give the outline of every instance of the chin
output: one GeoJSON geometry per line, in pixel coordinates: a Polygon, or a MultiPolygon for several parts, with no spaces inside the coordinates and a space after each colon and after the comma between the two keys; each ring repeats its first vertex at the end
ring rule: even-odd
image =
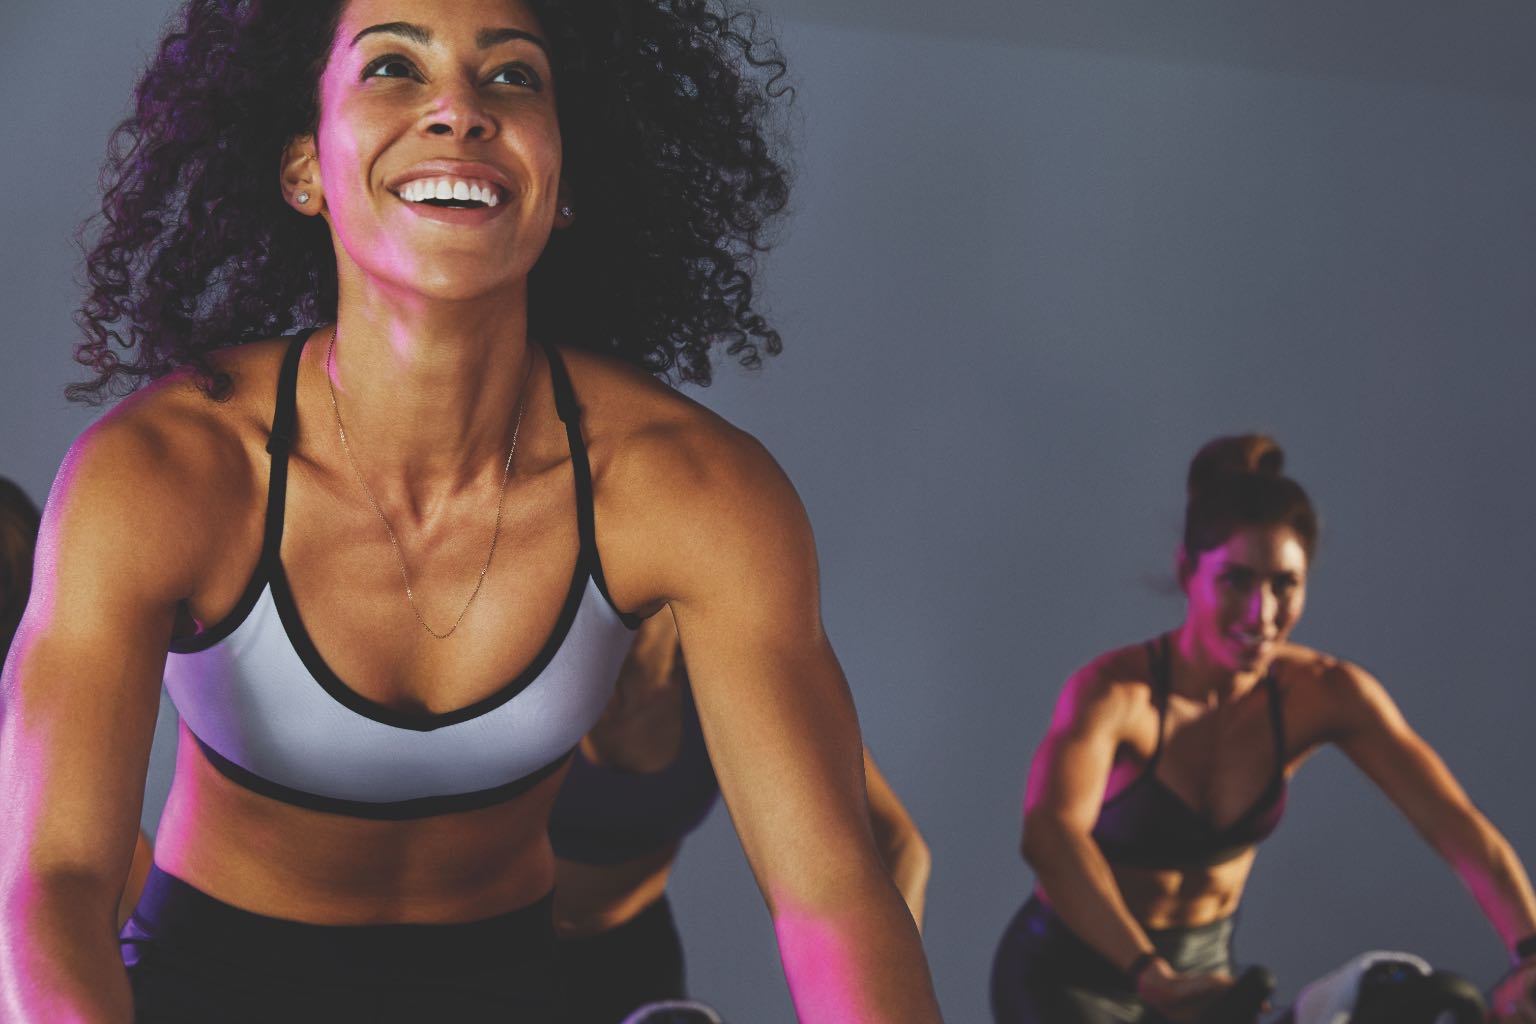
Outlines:
{"type": "Polygon", "coordinates": [[[507,292],[510,282],[503,276],[488,278],[483,274],[455,274],[440,264],[436,266],[422,266],[417,273],[404,275],[392,274],[396,286],[419,296],[423,299],[444,302],[468,302],[507,292]]]}

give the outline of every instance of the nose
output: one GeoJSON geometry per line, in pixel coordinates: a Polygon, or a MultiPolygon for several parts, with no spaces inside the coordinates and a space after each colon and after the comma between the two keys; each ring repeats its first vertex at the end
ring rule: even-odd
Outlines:
{"type": "Polygon", "coordinates": [[[425,117],[424,129],[428,134],[465,140],[484,141],[495,137],[499,130],[499,123],[481,101],[479,94],[469,83],[457,83],[443,90],[425,117]]]}
{"type": "Polygon", "coordinates": [[[1272,588],[1265,586],[1255,588],[1249,600],[1246,612],[1246,624],[1249,628],[1260,629],[1267,632],[1276,623],[1279,607],[1279,600],[1272,588]]]}

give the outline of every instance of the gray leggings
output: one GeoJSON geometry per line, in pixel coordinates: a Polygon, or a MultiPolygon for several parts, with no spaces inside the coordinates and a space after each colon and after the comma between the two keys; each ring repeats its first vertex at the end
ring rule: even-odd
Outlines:
{"type": "MultiPolygon", "coordinates": [[[[1162,1024],[1163,1018],[1145,1006],[1129,987],[1121,970],[1072,933],[1051,908],[1033,896],[1011,921],[999,945],[993,967],[991,986],[993,1016],[997,1024],[1162,1024]]],[[[1231,970],[1231,940],[1235,924],[1231,917],[1196,928],[1149,930],[1148,935],[1160,954],[1179,972],[1202,973],[1231,970]]]]}

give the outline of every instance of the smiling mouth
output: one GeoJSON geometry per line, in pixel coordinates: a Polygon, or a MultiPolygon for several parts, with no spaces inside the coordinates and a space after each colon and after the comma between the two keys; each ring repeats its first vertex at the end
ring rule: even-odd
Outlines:
{"type": "Polygon", "coordinates": [[[503,190],[497,184],[479,179],[440,176],[411,180],[394,191],[397,197],[408,203],[444,208],[461,209],[494,208],[504,200],[503,190]]]}

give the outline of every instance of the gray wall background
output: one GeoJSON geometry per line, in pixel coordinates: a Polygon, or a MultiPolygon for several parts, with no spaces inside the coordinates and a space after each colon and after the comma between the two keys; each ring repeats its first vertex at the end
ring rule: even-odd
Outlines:
{"type": "MultiPolygon", "coordinates": [[[[982,1021],[991,949],[1031,881],[1015,852],[1022,777],[1064,675],[1099,650],[1176,624],[1182,611],[1170,573],[1186,459],[1210,435],[1255,427],[1276,432],[1325,515],[1325,537],[1300,638],[1374,670],[1488,813],[1527,856],[1536,856],[1529,788],[1536,605],[1532,527],[1536,295],[1536,72],[1526,54],[1536,14],[1512,5],[1285,5],[967,2],[954,8],[886,0],[781,0],[773,5],[799,88],[800,183],[794,220],[765,278],[788,351],[758,375],[729,371],[702,399],[765,440],[798,484],[819,533],[828,625],[855,691],[868,742],[923,827],[936,856],[926,945],[949,1020],[982,1021]]],[[[108,134],[170,2],[113,5],[57,0],[0,8],[0,94],[6,95],[0,303],[6,323],[0,390],[1,470],[41,499],[63,451],[92,414],[66,405],[77,259],[69,234],[95,203],[95,173],[108,134]]],[[[1261,854],[1239,934],[1239,955],[1273,966],[1290,989],[1364,947],[1406,947],[1488,983],[1504,964],[1500,945],[1456,880],[1346,760],[1329,752],[1300,773],[1287,822],[1261,854]]],[[[723,812],[687,843],[673,886],[696,988],[741,1024],[792,1019],[766,916],[723,812]]],[[[146,819],[154,824],[170,770],[171,748],[157,747],[146,819]]]]}

